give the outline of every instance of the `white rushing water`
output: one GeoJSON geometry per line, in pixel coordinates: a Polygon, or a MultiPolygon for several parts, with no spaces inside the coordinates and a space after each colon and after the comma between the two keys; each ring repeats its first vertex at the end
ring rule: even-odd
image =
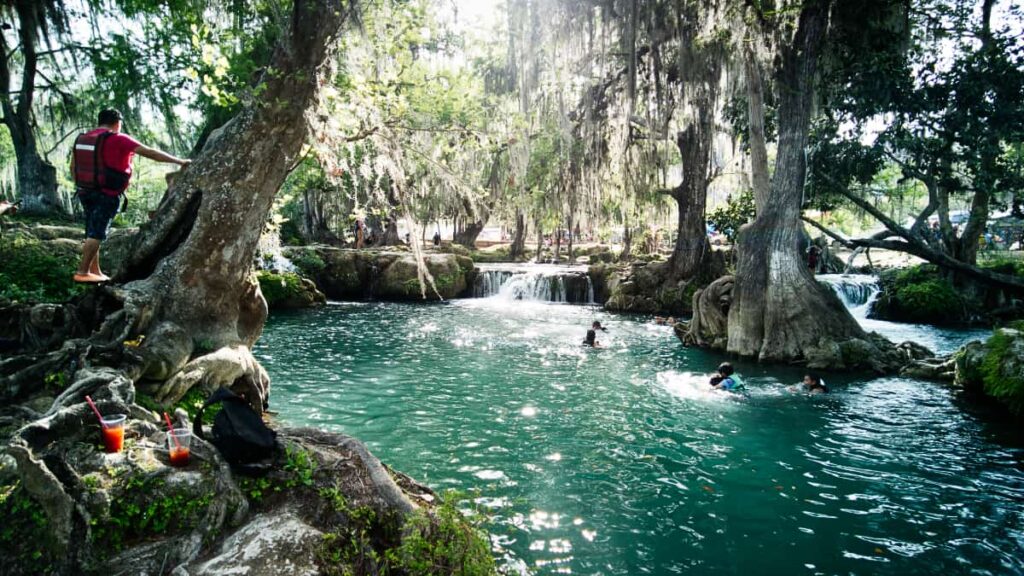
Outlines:
{"type": "Polygon", "coordinates": [[[961,330],[941,329],[928,325],[891,322],[868,317],[873,304],[880,294],[879,280],[877,276],[861,274],[830,274],[817,276],[817,280],[831,287],[848,308],[851,314],[866,331],[879,333],[894,342],[912,341],[923,345],[939,355],[951,353],[967,341],[973,339],[986,339],[992,332],[987,329],[965,329],[961,330]]]}
{"type": "Polygon", "coordinates": [[[474,286],[474,298],[494,298],[511,301],[531,301],[586,304],[594,304],[594,289],[585,266],[565,266],[534,264],[525,265],[515,264],[482,264],[478,267],[478,274],[474,286]]]}

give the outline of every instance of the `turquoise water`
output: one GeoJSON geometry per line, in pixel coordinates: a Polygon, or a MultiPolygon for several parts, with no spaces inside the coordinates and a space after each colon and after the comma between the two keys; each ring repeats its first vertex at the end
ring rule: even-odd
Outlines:
{"type": "MultiPolygon", "coordinates": [[[[271,407],[286,424],[322,426],[359,437],[386,463],[437,489],[477,490],[475,501],[493,515],[492,540],[501,562],[509,569],[547,574],[1024,574],[1024,444],[1020,432],[961,403],[954,393],[938,385],[905,379],[828,379],[836,393],[814,398],[785,391],[802,376],[798,371],[737,364],[751,392],[747,399],[707,391],[706,378],[721,357],[681,347],[667,328],[581,306],[475,299],[436,305],[356,303],[272,316],[255,352],[273,378],[271,407]],[[608,347],[596,350],[579,347],[587,326],[597,318],[610,329],[599,337],[608,347]]],[[[960,336],[919,327],[915,337],[936,347],[953,347],[960,336]]]]}

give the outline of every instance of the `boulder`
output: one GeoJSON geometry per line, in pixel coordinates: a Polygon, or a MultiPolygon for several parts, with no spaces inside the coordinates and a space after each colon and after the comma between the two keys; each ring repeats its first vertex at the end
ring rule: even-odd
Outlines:
{"type": "Polygon", "coordinates": [[[262,293],[270,310],[300,309],[316,307],[326,304],[326,297],[316,286],[314,282],[293,272],[274,272],[262,270],[256,274],[262,293]]]}
{"type": "MultiPolygon", "coordinates": [[[[315,280],[316,284],[329,298],[340,300],[380,299],[406,301],[418,301],[424,298],[419,282],[417,261],[414,255],[406,251],[363,249],[359,250],[319,246],[286,249],[285,254],[305,275],[315,280]]],[[[426,299],[430,300],[455,298],[472,286],[475,273],[473,261],[466,256],[448,253],[428,253],[423,256],[426,267],[433,279],[436,291],[428,284],[426,288],[426,299]]]]}
{"type": "Polygon", "coordinates": [[[954,355],[955,363],[955,383],[966,391],[990,397],[1005,407],[1018,418],[1024,415],[1024,322],[1018,322],[1009,327],[997,329],[985,343],[977,341],[969,343],[963,347],[954,355]]]}
{"type": "Polygon", "coordinates": [[[285,509],[255,516],[247,523],[225,539],[210,558],[178,567],[171,576],[208,576],[231,575],[264,576],[315,576],[320,573],[316,561],[316,551],[322,544],[323,532],[311,526],[296,515],[294,511],[285,509]]]}

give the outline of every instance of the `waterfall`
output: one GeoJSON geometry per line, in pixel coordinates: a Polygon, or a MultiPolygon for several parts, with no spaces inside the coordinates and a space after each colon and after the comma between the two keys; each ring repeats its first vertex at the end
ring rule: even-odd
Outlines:
{"type": "Polygon", "coordinates": [[[296,272],[296,266],[283,254],[279,235],[275,232],[265,233],[260,236],[257,248],[257,267],[260,269],[278,272],[296,272]]]}
{"type": "Polygon", "coordinates": [[[829,286],[839,297],[855,318],[866,318],[880,290],[877,276],[858,274],[841,275],[837,274],[817,275],[817,280],[829,286]]]}
{"type": "Polygon", "coordinates": [[[473,296],[479,298],[496,298],[509,301],[522,300],[582,304],[592,304],[594,300],[594,291],[592,282],[586,272],[586,268],[546,265],[512,265],[482,265],[478,267],[478,272],[473,289],[473,296]]]}

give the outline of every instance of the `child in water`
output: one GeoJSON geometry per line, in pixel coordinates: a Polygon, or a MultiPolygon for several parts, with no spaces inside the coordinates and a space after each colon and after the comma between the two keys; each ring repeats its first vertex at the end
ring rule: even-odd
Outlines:
{"type": "Polygon", "coordinates": [[[812,394],[828,393],[830,391],[822,379],[818,374],[812,372],[805,375],[802,382],[802,391],[812,394]]]}
{"type": "Polygon", "coordinates": [[[738,375],[735,375],[733,366],[728,362],[724,362],[719,365],[716,375],[712,376],[710,383],[714,388],[732,392],[738,392],[743,391],[745,387],[738,375]]]}

